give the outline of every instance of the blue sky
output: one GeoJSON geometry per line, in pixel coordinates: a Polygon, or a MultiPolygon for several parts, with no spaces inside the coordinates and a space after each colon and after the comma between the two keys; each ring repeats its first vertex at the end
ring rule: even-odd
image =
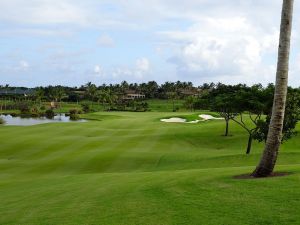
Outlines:
{"type": "MultiPolygon", "coordinates": [[[[174,0],[147,0],[143,1],[123,0],[27,0],[0,0],[0,84],[5,84],[25,86],[52,85],[62,85],[77,86],[91,81],[97,84],[108,83],[116,83],[125,80],[129,82],[144,82],[155,80],[161,83],[167,81],[191,81],[198,85],[204,82],[243,83],[249,84],[274,82],[282,0],[188,0],[184,1],[174,0]]],[[[290,71],[290,85],[295,86],[300,86],[300,47],[299,43],[300,27],[299,20],[300,3],[295,0],[295,11],[291,62],[290,71]]]]}

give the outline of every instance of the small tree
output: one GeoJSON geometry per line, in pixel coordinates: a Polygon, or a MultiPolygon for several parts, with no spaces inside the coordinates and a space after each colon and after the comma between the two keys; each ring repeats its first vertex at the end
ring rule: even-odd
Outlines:
{"type": "Polygon", "coordinates": [[[194,111],[195,106],[196,98],[195,96],[188,96],[185,101],[185,104],[186,108],[187,108],[192,111],[194,111]]]}
{"type": "Polygon", "coordinates": [[[172,100],[173,112],[175,112],[176,111],[175,106],[175,100],[176,100],[178,96],[176,92],[174,91],[172,92],[167,92],[167,95],[168,99],[172,100]]]}
{"type": "Polygon", "coordinates": [[[233,94],[221,94],[216,97],[212,103],[211,108],[214,111],[218,112],[221,117],[225,119],[226,127],[224,136],[228,136],[229,134],[229,121],[233,119],[237,116],[239,111],[233,100],[234,96],[233,94]]]}
{"type": "Polygon", "coordinates": [[[265,108],[269,105],[268,103],[272,98],[264,91],[260,85],[259,86],[255,85],[251,89],[238,92],[232,100],[235,105],[239,107],[239,117],[231,119],[243,128],[249,135],[248,140],[246,154],[250,154],[253,140],[253,136],[257,133],[258,127],[261,121],[262,115],[269,109],[265,108]],[[246,122],[244,119],[244,114],[248,114],[250,122],[246,122]]]}

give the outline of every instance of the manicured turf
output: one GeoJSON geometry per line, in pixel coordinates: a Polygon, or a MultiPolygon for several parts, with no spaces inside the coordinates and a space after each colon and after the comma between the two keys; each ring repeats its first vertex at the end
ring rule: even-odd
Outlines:
{"type": "Polygon", "coordinates": [[[300,218],[300,135],[283,146],[276,171],[288,171],[293,172],[291,176],[252,180],[236,180],[232,176],[252,172],[259,158],[264,145],[255,143],[250,157],[245,155],[247,136],[245,132],[236,125],[231,124],[231,137],[223,137],[224,121],[213,121],[196,124],[171,124],[161,123],[158,119],[182,115],[192,115],[196,113],[168,113],[151,112],[147,113],[96,113],[87,116],[94,119],[86,123],[48,124],[26,127],[16,127],[0,126],[0,224],[52,225],[57,224],[71,225],[82,224],[147,225],[190,224],[250,224],[300,224],[300,218]]]}

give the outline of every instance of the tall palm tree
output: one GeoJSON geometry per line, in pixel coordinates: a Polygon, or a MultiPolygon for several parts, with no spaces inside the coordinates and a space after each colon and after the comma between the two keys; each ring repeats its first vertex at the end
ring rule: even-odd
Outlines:
{"type": "Polygon", "coordinates": [[[89,82],[85,85],[87,97],[88,96],[90,99],[92,101],[92,105],[91,105],[93,108],[93,103],[95,100],[97,91],[97,87],[96,85],[91,83],[92,82],[89,82]]]}
{"type": "Polygon", "coordinates": [[[272,114],[267,140],[263,155],[260,162],[257,167],[253,173],[253,177],[266,177],[272,174],[277,160],[279,149],[281,144],[282,136],[283,124],[284,118],[287,93],[288,77],[289,65],[290,45],[292,25],[293,12],[293,8],[294,0],[283,0],[283,5],[282,9],[281,22],[280,36],[278,56],[278,60],[275,91],[272,114]]]}
{"type": "Polygon", "coordinates": [[[104,111],[105,109],[105,103],[108,102],[109,97],[107,96],[109,95],[107,91],[103,89],[104,90],[98,90],[96,93],[97,102],[100,103],[101,101],[104,111]]]}
{"type": "Polygon", "coordinates": [[[62,101],[63,96],[64,98],[65,92],[64,90],[63,87],[60,86],[58,87],[57,88],[57,97],[59,101],[59,106],[61,109],[62,101]]]}
{"type": "Polygon", "coordinates": [[[44,97],[45,93],[42,87],[40,87],[36,89],[35,94],[36,101],[40,102],[39,103],[40,108],[42,104],[42,100],[44,97]]]}

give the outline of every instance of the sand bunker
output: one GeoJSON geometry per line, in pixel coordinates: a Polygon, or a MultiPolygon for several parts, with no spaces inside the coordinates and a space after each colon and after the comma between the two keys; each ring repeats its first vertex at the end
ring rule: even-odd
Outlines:
{"type": "Polygon", "coordinates": [[[203,114],[198,116],[204,120],[204,121],[209,120],[222,120],[225,118],[217,118],[210,115],[205,115],[203,114]]]}
{"type": "Polygon", "coordinates": [[[203,120],[199,120],[191,121],[187,122],[187,120],[182,118],[176,117],[171,118],[167,119],[161,119],[161,122],[172,123],[181,123],[196,124],[203,121],[212,120],[223,120],[223,118],[217,118],[210,115],[205,115],[203,114],[198,116],[203,120]]]}
{"type": "Polygon", "coordinates": [[[174,123],[186,123],[186,119],[178,118],[170,118],[168,119],[161,119],[161,122],[174,123]]]}

